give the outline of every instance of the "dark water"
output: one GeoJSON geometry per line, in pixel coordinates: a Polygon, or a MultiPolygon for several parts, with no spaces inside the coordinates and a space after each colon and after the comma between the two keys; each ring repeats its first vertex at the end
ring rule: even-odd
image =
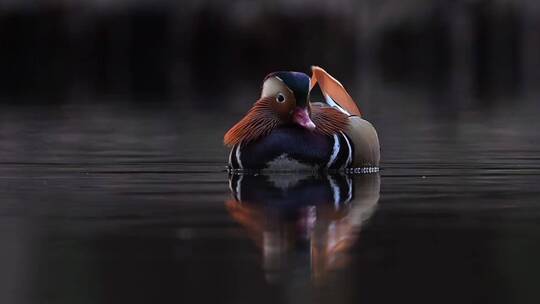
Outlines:
{"type": "Polygon", "coordinates": [[[308,177],[295,181],[286,176],[252,177],[240,198],[230,191],[225,165],[226,150],[221,146],[221,135],[241,114],[227,110],[227,105],[215,109],[161,104],[138,106],[128,103],[103,101],[52,106],[4,106],[0,114],[0,303],[388,303],[392,302],[441,303],[538,303],[540,277],[540,150],[538,132],[540,125],[537,99],[526,96],[447,104],[437,95],[395,89],[361,97],[364,111],[380,132],[383,158],[381,175],[334,179],[341,196],[337,204],[328,178],[308,177]],[[346,199],[349,189],[353,192],[351,200],[346,199]]]}

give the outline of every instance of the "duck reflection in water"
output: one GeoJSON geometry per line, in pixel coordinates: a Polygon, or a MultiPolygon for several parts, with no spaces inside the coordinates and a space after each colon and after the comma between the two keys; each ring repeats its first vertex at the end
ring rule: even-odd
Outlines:
{"type": "Polygon", "coordinates": [[[230,174],[229,181],[232,198],[225,203],[231,216],[244,227],[250,237],[262,251],[263,267],[268,281],[275,281],[287,274],[303,273],[318,281],[322,280],[330,273],[347,265],[348,261],[348,251],[358,238],[361,228],[374,213],[379,198],[380,184],[380,177],[378,173],[360,175],[300,175],[296,174],[266,175],[230,174]]]}

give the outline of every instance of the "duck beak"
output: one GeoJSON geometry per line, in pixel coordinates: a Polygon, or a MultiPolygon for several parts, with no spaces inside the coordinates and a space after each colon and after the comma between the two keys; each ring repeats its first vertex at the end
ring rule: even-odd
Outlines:
{"type": "Polygon", "coordinates": [[[318,83],[321,90],[327,103],[331,106],[340,108],[344,112],[350,115],[354,115],[361,116],[361,113],[354,101],[340,82],[329,74],[323,69],[317,66],[312,66],[312,76],[310,82],[310,92],[314,87],[318,83]]]}
{"type": "Polygon", "coordinates": [[[311,119],[307,108],[296,107],[292,115],[293,121],[295,123],[309,130],[313,130],[317,127],[316,126],[311,119]]]}

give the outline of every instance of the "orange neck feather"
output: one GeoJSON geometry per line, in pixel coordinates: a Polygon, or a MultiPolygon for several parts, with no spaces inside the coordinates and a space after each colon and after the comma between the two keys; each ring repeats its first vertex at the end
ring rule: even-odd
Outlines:
{"type": "MultiPolygon", "coordinates": [[[[272,98],[263,98],[256,102],[252,108],[248,112],[245,117],[232,127],[224,136],[224,144],[228,146],[233,146],[239,143],[247,143],[255,140],[270,133],[276,127],[280,124],[280,119],[273,112],[270,105],[272,98]]],[[[312,104],[311,118],[316,126],[316,132],[329,136],[341,131],[345,131],[348,126],[348,115],[336,109],[331,107],[312,104]]]]}
{"type": "Polygon", "coordinates": [[[317,126],[316,131],[325,135],[330,136],[341,131],[345,131],[347,129],[349,122],[348,115],[334,108],[320,105],[316,104],[312,104],[311,118],[315,125],[317,126]]]}
{"type": "Polygon", "coordinates": [[[270,105],[272,98],[263,98],[257,101],[254,105],[248,112],[245,117],[232,127],[224,136],[224,144],[228,146],[233,146],[239,143],[247,143],[267,134],[279,124],[279,120],[273,112],[270,105]]]}

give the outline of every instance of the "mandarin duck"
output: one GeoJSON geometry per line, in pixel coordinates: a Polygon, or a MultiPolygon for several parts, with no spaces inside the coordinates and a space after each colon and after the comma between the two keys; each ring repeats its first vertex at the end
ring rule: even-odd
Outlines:
{"type": "Polygon", "coordinates": [[[377,133],[373,125],[363,118],[358,107],[341,83],[321,68],[313,66],[311,78],[302,72],[283,71],[271,73],[264,78],[261,95],[244,117],[224,135],[224,145],[231,147],[228,168],[234,171],[249,170],[288,171],[302,171],[306,170],[359,172],[358,169],[378,170],[380,155],[380,147],[377,133]],[[310,102],[310,91],[318,84],[324,97],[325,102],[310,102]]]}

